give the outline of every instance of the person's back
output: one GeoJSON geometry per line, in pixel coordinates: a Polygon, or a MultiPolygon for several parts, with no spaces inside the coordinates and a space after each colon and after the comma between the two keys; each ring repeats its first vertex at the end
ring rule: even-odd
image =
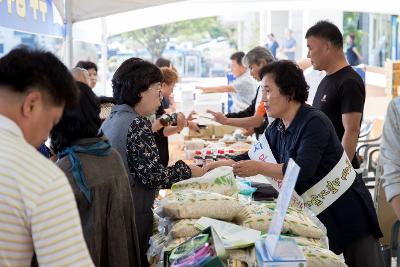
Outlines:
{"type": "Polygon", "coordinates": [[[78,83],[80,95],[78,103],[73,107],[65,110],[60,121],[51,131],[51,147],[58,155],[57,165],[65,172],[73,189],[81,218],[85,239],[92,258],[96,266],[140,266],[140,259],[135,220],[133,202],[127,175],[122,159],[116,150],[112,149],[108,140],[99,130],[101,123],[100,114],[100,102],[87,84],[78,83]]]}
{"type": "Polygon", "coordinates": [[[349,44],[347,48],[346,49],[346,57],[348,61],[348,63],[352,66],[353,66],[357,65],[359,61],[358,62],[358,57],[354,51],[353,50],[356,46],[353,44],[349,44]]]}
{"type": "MultiPolygon", "coordinates": [[[[136,226],[134,219],[134,208],[127,175],[121,157],[114,148],[108,156],[98,156],[81,153],[77,153],[80,160],[83,172],[88,186],[92,193],[92,199],[89,203],[84,195],[76,184],[71,168],[71,162],[67,156],[61,159],[56,163],[65,173],[73,189],[81,218],[84,235],[91,256],[96,266],[138,266],[140,263],[138,251],[135,233],[136,226]]],[[[77,144],[85,147],[102,139],[97,137],[78,140],[77,144]]]]}

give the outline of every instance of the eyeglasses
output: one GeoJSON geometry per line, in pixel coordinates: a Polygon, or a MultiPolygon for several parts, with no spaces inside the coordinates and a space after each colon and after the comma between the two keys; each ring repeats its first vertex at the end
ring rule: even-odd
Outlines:
{"type": "Polygon", "coordinates": [[[161,89],[162,87],[160,82],[153,84],[148,88],[150,89],[157,90],[159,94],[159,97],[162,98],[162,91],[161,89]]]}

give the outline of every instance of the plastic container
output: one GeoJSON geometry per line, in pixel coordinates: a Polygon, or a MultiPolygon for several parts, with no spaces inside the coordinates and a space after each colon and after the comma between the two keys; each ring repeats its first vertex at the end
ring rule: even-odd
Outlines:
{"type": "Polygon", "coordinates": [[[207,150],[206,153],[204,160],[204,164],[206,165],[212,162],[214,162],[213,154],[211,150],[207,150]]]}
{"type": "Polygon", "coordinates": [[[216,160],[219,161],[223,160],[227,160],[225,153],[225,151],[223,150],[218,150],[217,153],[216,160]]]}
{"type": "Polygon", "coordinates": [[[195,154],[193,158],[193,163],[197,166],[202,167],[204,164],[204,160],[202,154],[203,153],[199,150],[197,150],[196,149],[195,154]]]}
{"type": "Polygon", "coordinates": [[[229,149],[231,150],[228,150],[228,154],[226,156],[227,159],[232,159],[235,155],[235,151],[233,149],[229,149]]]}

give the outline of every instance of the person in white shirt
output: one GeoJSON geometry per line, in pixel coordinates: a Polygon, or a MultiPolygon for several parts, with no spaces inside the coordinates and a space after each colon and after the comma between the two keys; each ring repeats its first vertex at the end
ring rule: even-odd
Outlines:
{"type": "Polygon", "coordinates": [[[225,85],[210,87],[206,87],[196,86],[196,89],[200,89],[205,93],[221,93],[225,92],[232,93],[233,103],[232,112],[238,112],[243,110],[247,108],[251,103],[256,94],[257,82],[250,74],[246,67],[243,63],[243,59],[246,53],[243,52],[237,52],[232,54],[230,58],[231,62],[231,69],[233,74],[236,78],[231,85],[225,85]]]}
{"type": "Polygon", "coordinates": [[[63,172],[50,161],[41,155],[36,148],[46,140],[52,127],[58,122],[66,105],[71,105],[77,99],[77,89],[73,78],[66,67],[50,52],[37,51],[24,48],[16,48],[0,59],[0,216],[0,266],[31,266],[31,261],[34,265],[37,259],[38,266],[93,266],[82,232],[81,223],[74,196],[68,181],[63,172]]]}

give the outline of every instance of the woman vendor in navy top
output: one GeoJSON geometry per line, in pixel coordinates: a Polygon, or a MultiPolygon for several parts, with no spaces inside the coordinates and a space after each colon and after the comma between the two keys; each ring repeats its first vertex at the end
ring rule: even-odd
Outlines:
{"type": "MultiPolygon", "coordinates": [[[[290,157],[301,167],[295,189],[300,196],[323,179],[340,161],[344,154],[344,150],[328,117],[322,112],[310,106],[305,104],[308,94],[308,86],[299,67],[290,61],[278,61],[265,66],[260,70],[261,84],[263,88],[263,100],[269,116],[277,118],[265,132],[265,135],[277,164],[259,161],[251,160],[248,153],[240,155],[232,160],[212,163],[207,166],[208,170],[223,165],[229,165],[233,166],[235,174],[241,177],[253,176],[259,174],[281,180],[286,169],[290,157]]],[[[382,237],[373,204],[371,195],[361,179],[355,177],[348,189],[330,205],[321,212],[317,216],[327,229],[330,249],[337,254],[343,253],[347,264],[351,266],[383,266],[378,238],[382,237]]],[[[350,169],[354,172],[349,162],[350,169]]]]}

